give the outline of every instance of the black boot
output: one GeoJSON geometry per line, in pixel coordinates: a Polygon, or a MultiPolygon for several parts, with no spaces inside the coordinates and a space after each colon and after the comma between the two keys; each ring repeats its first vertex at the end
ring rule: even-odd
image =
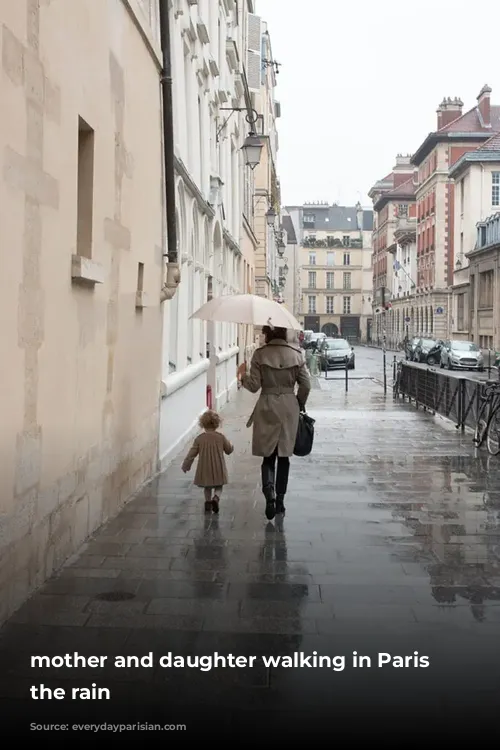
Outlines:
{"type": "Polygon", "coordinates": [[[281,514],[285,514],[285,508],[284,501],[287,490],[290,464],[288,457],[279,457],[278,460],[276,480],[276,490],[277,494],[276,501],[276,513],[281,514]]]}
{"type": "Polygon", "coordinates": [[[286,510],[285,508],[284,501],[285,495],[283,494],[278,494],[276,497],[276,513],[279,514],[284,514],[286,510]]]}
{"type": "Polygon", "coordinates": [[[263,464],[261,468],[262,480],[262,489],[266,502],[266,507],[265,512],[268,520],[273,520],[276,514],[275,502],[276,502],[274,482],[275,482],[274,472],[274,468],[267,465],[268,464],[263,464]]]}

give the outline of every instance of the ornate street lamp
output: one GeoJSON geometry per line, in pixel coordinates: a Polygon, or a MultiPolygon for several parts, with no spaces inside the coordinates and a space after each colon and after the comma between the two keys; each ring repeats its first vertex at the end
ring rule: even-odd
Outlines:
{"type": "Polygon", "coordinates": [[[243,153],[245,161],[245,164],[253,170],[260,163],[261,153],[264,145],[259,137],[253,133],[250,133],[245,140],[241,149],[243,153]]]}
{"type": "Polygon", "coordinates": [[[274,227],[277,216],[276,212],[275,211],[272,207],[270,207],[266,214],[266,218],[267,224],[270,227],[274,227]]]}

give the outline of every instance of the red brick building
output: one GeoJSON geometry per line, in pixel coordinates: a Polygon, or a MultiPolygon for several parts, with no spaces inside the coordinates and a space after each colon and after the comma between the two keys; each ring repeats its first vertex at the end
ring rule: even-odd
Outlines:
{"type": "Polygon", "coordinates": [[[490,102],[491,89],[485,85],[480,93],[475,107],[463,114],[463,102],[459,99],[444,99],[437,111],[437,129],[428,135],[412,157],[411,162],[418,169],[417,208],[417,284],[415,304],[415,333],[432,334],[445,339],[451,333],[451,294],[455,257],[454,216],[454,183],[449,177],[449,169],[466,153],[472,151],[500,130],[500,106],[492,106],[490,102]]]}
{"type": "Polygon", "coordinates": [[[389,252],[394,243],[394,234],[397,223],[397,208],[399,204],[398,193],[412,179],[414,171],[410,157],[399,154],[393,171],[373,186],[368,193],[374,204],[374,227],[372,239],[373,298],[372,303],[374,320],[373,331],[373,339],[380,344],[385,324],[382,313],[392,299],[393,275],[393,259],[389,252]]]}

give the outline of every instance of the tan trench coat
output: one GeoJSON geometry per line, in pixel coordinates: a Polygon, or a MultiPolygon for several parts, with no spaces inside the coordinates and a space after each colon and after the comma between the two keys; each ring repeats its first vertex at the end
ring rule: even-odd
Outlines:
{"type": "Polygon", "coordinates": [[[228,477],[224,454],[229,455],[235,450],[232,445],[222,433],[214,431],[203,433],[197,436],[182,465],[182,470],[188,472],[192,466],[194,461],[198,456],[198,461],[194,480],[194,484],[199,487],[222,487],[228,483],[228,477]]]}
{"type": "Polygon", "coordinates": [[[272,455],[277,447],[279,457],[289,457],[293,455],[299,419],[299,404],[304,408],[310,391],[310,380],[301,349],[276,339],[256,350],[252,358],[249,373],[242,378],[242,386],[254,394],[261,389],[261,393],[247,426],[253,425],[252,452],[254,456],[265,457],[272,455]],[[298,383],[297,395],[293,390],[298,383]]]}

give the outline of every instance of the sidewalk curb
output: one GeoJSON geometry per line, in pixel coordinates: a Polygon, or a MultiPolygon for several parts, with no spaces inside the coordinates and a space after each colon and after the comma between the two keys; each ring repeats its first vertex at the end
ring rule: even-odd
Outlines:
{"type": "MultiPolygon", "coordinates": [[[[383,347],[381,346],[370,344],[360,344],[357,346],[361,346],[365,348],[375,349],[381,351],[383,351],[383,347]]],[[[401,353],[401,350],[396,349],[386,348],[386,352],[389,353],[394,353],[396,354],[401,353]]]]}

